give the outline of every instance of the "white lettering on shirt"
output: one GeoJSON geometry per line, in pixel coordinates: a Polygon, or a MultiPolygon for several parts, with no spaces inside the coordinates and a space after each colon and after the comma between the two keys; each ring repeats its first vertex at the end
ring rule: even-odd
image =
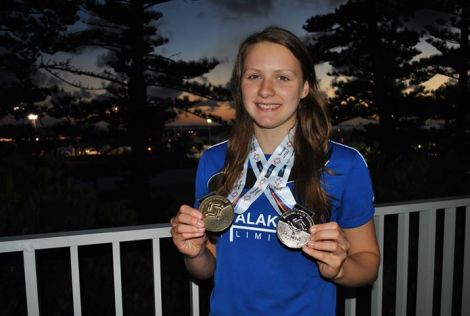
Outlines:
{"type": "Polygon", "coordinates": [[[252,218],[253,213],[247,212],[246,213],[240,214],[235,218],[234,224],[241,224],[239,223],[250,225],[254,225],[264,227],[269,227],[276,228],[277,226],[277,222],[278,216],[276,215],[267,215],[267,219],[264,214],[259,214],[257,218],[256,219],[252,218]]]}
{"type": "Polygon", "coordinates": [[[256,221],[255,225],[260,225],[261,223],[261,226],[265,226],[266,228],[266,223],[264,217],[263,213],[262,215],[261,213],[258,217],[257,221],[256,221]]]}
{"type": "Polygon", "coordinates": [[[244,219],[244,214],[239,214],[235,220],[235,223],[242,223],[246,224],[245,217],[244,219]]]}
{"type": "Polygon", "coordinates": [[[229,237],[231,242],[238,238],[247,239],[260,240],[271,241],[271,236],[276,234],[277,221],[279,216],[275,215],[260,214],[256,215],[250,211],[240,214],[235,218],[234,223],[230,229],[229,237]]]}

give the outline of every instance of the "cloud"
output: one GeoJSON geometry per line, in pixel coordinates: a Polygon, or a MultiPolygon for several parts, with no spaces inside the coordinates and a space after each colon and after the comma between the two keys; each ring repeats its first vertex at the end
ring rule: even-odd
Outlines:
{"type": "Polygon", "coordinates": [[[329,2],[330,6],[334,7],[338,6],[338,5],[346,2],[346,0],[330,0],[326,2],[329,2]]]}
{"type": "MultiPolygon", "coordinates": [[[[347,2],[347,0],[331,0],[327,1],[321,0],[289,0],[289,7],[293,10],[297,10],[310,11],[312,14],[312,16],[318,14],[323,14],[334,11],[334,9],[347,2]]],[[[277,3],[279,4],[279,0],[277,3]]]]}
{"type": "Polygon", "coordinates": [[[201,19],[205,19],[207,16],[205,12],[202,11],[200,12],[196,15],[196,19],[200,20],[201,19]]]}
{"type": "Polygon", "coordinates": [[[270,14],[273,8],[273,0],[237,0],[227,1],[213,0],[209,0],[213,5],[222,9],[219,15],[223,18],[229,18],[231,19],[243,17],[258,17],[256,16],[266,17],[270,14]]]}
{"type": "Polygon", "coordinates": [[[180,95],[181,91],[159,87],[150,87],[148,90],[148,94],[149,98],[172,98],[172,99],[180,95]]]}

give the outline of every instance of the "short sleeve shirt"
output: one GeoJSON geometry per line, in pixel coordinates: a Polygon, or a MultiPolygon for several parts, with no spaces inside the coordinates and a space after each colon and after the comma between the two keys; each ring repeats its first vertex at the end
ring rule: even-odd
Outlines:
{"type": "MultiPolygon", "coordinates": [[[[277,239],[276,230],[279,215],[263,194],[242,214],[235,216],[232,226],[217,238],[216,249],[216,268],[214,278],[214,288],[211,295],[211,316],[268,315],[297,316],[336,315],[336,285],[320,276],[316,262],[300,250],[287,248],[277,239]]],[[[331,206],[331,220],[337,222],[343,228],[353,228],[363,225],[373,218],[374,212],[372,184],[366,162],[360,153],[354,149],[335,142],[329,142],[331,155],[326,165],[331,172],[323,174],[323,187],[330,198],[331,206]]],[[[208,185],[212,177],[221,171],[223,167],[227,148],[227,141],[212,147],[205,151],[199,162],[196,178],[196,207],[200,198],[209,193],[208,185]]],[[[287,184],[292,187],[292,183],[287,184]]]]}

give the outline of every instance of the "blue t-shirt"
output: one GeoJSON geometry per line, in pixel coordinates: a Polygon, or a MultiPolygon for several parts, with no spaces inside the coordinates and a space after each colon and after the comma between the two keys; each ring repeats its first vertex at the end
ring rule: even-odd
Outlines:
{"type": "MultiPolygon", "coordinates": [[[[300,250],[289,249],[281,244],[276,235],[276,227],[279,216],[263,193],[243,214],[235,215],[233,225],[216,239],[216,268],[214,278],[214,287],[211,297],[211,316],[270,315],[295,316],[336,315],[336,284],[321,277],[316,262],[300,250]]],[[[326,164],[333,174],[325,173],[323,186],[331,200],[331,220],[337,222],[342,228],[351,228],[361,226],[374,216],[373,193],[368,169],[363,157],[357,150],[331,141],[331,156],[326,164]]],[[[213,146],[204,152],[199,162],[196,179],[196,207],[200,198],[209,193],[208,183],[223,168],[227,147],[227,141],[213,146]]]]}

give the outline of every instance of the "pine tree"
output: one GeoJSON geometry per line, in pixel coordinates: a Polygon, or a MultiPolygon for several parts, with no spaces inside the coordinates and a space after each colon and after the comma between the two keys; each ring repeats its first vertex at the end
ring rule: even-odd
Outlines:
{"type": "MultiPolygon", "coordinates": [[[[87,76],[102,80],[105,84],[107,94],[96,98],[85,108],[73,107],[78,110],[77,115],[83,115],[87,119],[107,121],[126,131],[132,150],[133,179],[131,183],[134,204],[137,209],[148,209],[148,188],[146,182],[147,171],[146,167],[147,143],[150,128],[154,130],[162,130],[165,122],[174,115],[173,106],[187,106],[195,103],[160,97],[150,92],[156,88],[169,89],[178,93],[186,92],[196,96],[217,98],[224,89],[220,87],[214,87],[209,84],[199,82],[196,80],[211,70],[219,63],[216,59],[202,58],[197,61],[182,61],[156,53],[157,48],[167,43],[168,39],[161,35],[156,25],[163,15],[155,9],[168,0],[107,0],[105,1],[85,1],[83,8],[84,22],[87,27],[72,34],[68,38],[69,49],[79,49],[85,47],[96,47],[108,52],[101,60],[102,67],[96,71],[81,69],[68,62],[61,63],[51,60],[43,64],[56,76],[60,78],[63,72],[87,76]]],[[[55,115],[61,115],[61,108],[55,108],[55,115]]]]}
{"type": "Polygon", "coordinates": [[[74,24],[78,17],[77,13],[80,1],[76,0],[53,0],[45,1],[23,0],[5,0],[0,2],[0,98],[2,102],[0,109],[0,119],[8,114],[14,115],[16,119],[23,119],[29,113],[41,114],[45,109],[44,100],[57,88],[45,85],[41,80],[45,76],[41,69],[41,61],[45,56],[53,54],[60,50],[60,41],[70,25],[74,24]]]}
{"type": "Polygon", "coordinates": [[[440,18],[436,20],[434,24],[426,26],[427,34],[426,41],[436,49],[438,53],[426,58],[422,58],[416,65],[417,69],[414,80],[417,81],[424,81],[430,79],[436,75],[441,75],[450,79],[447,85],[440,89],[449,89],[448,98],[449,103],[455,105],[454,118],[456,122],[456,131],[458,136],[464,136],[467,131],[470,131],[469,123],[470,117],[470,107],[468,101],[469,93],[470,49],[469,43],[470,25],[470,1],[466,0],[450,0],[448,1],[435,1],[425,2],[422,7],[434,10],[440,14],[440,18]]]}
{"type": "Polygon", "coordinates": [[[371,116],[378,113],[382,132],[382,148],[391,148],[395,140],[393,136],[398,119],[394,106],[399,103],[409,86],[408,81],[411,75],[411,60],[420,53],[415,47],[419,40],[419,34],[406,26],[407,7],[398,1],[390,0],[384,1],[368,0],[350,1],[340,6],[332,13],[312,17],[304,24],[304,29],[312,34],[313,43],[312,50],[317,59],[329,62],[333,69],[330,75],[335,77],[332,84],[335,89],[335,94],[329,101],[336,120],[344,120],[358,115],[363,116],[371,116]]]}

